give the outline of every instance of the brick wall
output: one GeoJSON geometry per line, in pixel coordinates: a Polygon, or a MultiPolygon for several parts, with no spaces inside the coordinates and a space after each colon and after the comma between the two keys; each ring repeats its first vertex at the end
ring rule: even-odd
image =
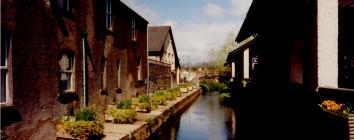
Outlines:
{"type": "Polygon", "coordinates": [[[171,69],[169,65],[156,61],[152,60],[148,60],[149,62],[149,93],[153,93],[157,91],[171,88],[171,69]]]}

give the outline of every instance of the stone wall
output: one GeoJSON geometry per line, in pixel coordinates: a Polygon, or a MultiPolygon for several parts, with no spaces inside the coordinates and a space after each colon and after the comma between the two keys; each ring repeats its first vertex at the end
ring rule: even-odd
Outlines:
{"type": "Polygon", "coordinates": [[[149,93],[153,93],[157,91],[171,88],[171,70],[170,65],[166,64],[156,61],[152,60],[148,60],[149,64],[149,85],[148,89],[149,93]]]}

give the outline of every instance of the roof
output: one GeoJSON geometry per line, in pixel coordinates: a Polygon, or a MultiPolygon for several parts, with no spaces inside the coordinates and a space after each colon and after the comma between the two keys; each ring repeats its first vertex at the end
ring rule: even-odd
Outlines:
{"type": "Polygon", "coordinates": [[[119,0],[118,2],[119,2],[122,7],[123,5],[123,7],[128,9],[129,10],[137,16],[142,19],[146,22],[148,23],[148,21],[143,17],[131,8],[126,4],[123,2],[119,0]]]}
{"type": "Polygon", "coordinates": [[[154,51],[161,51],[164,44],[166,38],[171,28],[170,26],[152,26],[148,27],[148,48],[149,52],[154,51]]]}
{"type": "Polygon", "coordinates": [[[180,67],[177,51],[172,32],[172,30],[171,26],[149,26],[148,29],[148,47],[149,55],[162,55],[163,53],[164,47],[163,49],[164,43],[165,41],[168,36],[169,33],[172,41],[173,47],[173,49],[175,54],[175,58],[176,66],[179,67],[180,67]]]}

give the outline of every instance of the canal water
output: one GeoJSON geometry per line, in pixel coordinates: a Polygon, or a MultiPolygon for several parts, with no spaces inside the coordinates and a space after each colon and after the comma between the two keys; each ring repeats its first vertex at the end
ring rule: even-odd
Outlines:
{"type": "Polygon", "coordinates": [[[235,139],[236,131],[236,116],[235,111],[231,108],[223,105],[221,101],[219,96],[219,92],[208,92],[202,95],[181,115],[177,117],[170,120],[169,123],[162,127],[162,129],[151,137],[151,139],[172,140],[220,140],[235,139]]]}

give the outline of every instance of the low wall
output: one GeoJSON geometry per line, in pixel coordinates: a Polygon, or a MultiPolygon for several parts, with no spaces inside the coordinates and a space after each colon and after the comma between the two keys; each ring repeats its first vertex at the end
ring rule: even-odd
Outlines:
{"type": "Polygon", "coordinates": [[[160,106],[155,110],[154,110],[149,113],[138,113],[137,117],[137,121],[132,124],[118,124],[106,123],[104,133],[105,136],[103,140],[135,140],[147,139],[155,132],[170,118],[178,114],[182,113],[187,108],[199,97],[200,93],[200,89],[195,89],[187,93],[182,93],[182,97],[177,97],[177,100],[172,101],[168,101],[168,106],[160,106]]]}
{"type": "Polygon", "coordinates": [[[148,89],[149,93],[153,93],[159,90],[163,90],[171,88],[171,79],[172,81],[171,73],[171,69],[170,65],[169,65],[159,62],[151,60],[149,60],[149,85],[148,89]]]}

